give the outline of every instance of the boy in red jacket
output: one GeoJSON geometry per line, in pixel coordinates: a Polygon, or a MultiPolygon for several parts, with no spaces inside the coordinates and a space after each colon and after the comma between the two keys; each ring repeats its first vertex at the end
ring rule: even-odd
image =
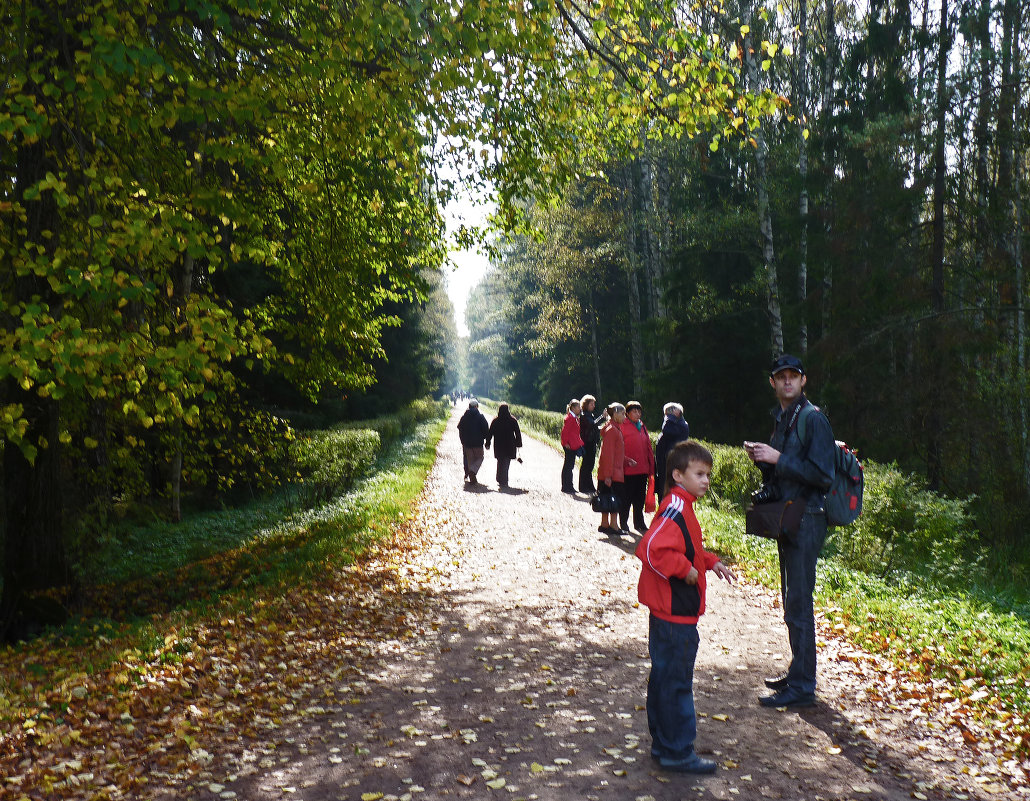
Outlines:
{"type": "Polygon", "coordinates": [[[636,555],[643,563],[638,588],[638,600],[649,608],[649,653],[652,664],[648,681],[646,710],[652,741],[651,755],[664,769],[687,773],[713,773],[717,763],[695,754],[696,720],[692,688],[693,672],[699,641],[696,623],[705,610],[706,572],[710,570],[732,584],[735,575],[716,556],[704,550],[701,529],[692,506],[709,488],[714,457],[704,446],[691,439],[672,447],[667,457],[665,486],[670,488],[636,550],[636,555]]]}

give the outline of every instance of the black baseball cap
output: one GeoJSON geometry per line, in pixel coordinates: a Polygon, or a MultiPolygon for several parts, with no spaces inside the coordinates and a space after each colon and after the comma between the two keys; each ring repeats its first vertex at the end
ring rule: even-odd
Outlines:
{"type": "Polygon", "coordinates": [[[797,371],[800,375],[805,375],[804,367],[800,359],[790,354],[783,354],[774,361],[770,371],[770,377],[785,369],[791,369],[797,371]]]}

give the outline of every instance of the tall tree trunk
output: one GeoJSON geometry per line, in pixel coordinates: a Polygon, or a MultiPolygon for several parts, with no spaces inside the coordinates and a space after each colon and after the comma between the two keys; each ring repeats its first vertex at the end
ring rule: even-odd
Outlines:
{"type": "Polygon", "coordinates": [[[799,120],[798,133],[799,156],[798,163],[800,189],[799,200],[799,222],[800,226],[798,280],[799,320],[799,349],[802,355],[807,354],[808,349],[807,296],[808,272],[808,218],[809,212],[807,136],[809,123],[808,114],[808,54],[807,50],[808,28],[807,0],[800,0],[799,9],[799,44],[797,77],[795,93],[795,103],[799,120]]]}
{"type": "MultiPolygon", "coordinates": [[[[926,47],[919,47],[916,81],[916,102],[917,106],[921,111],[924,91],[926,64],[926,47]]],[[[922,166],[922,151],[917,142],[914,148],[914,163],[913,172],[916,180],[921,180],[922,166]]],[[[928,29],[929,19],[929,0],[923,0],[921,31],[925,40],[928,29]]],[[[920,140],[925,129],[925,125],[921,114],[919,118],[920,126],[920,140]]]]}
{"type": "Polygon", "coordinates": [[[1021,158],[1016,158],[1017,149],[1026,143],[1017,142],[1016,131],[1023,131],[1019,124],[1020,96],[1018,89],[1020,73],[1019,47],[1021,20],[1019,0],[1005,0],[1002,10],[1002,52],[997,134],[998,140],[998,212],[997,216],[998,237],[1004,268],[1003,281],[1011,282],[1015,312],[1011,317],[1011,340],[1015,353],[1014,386],[1018,399],[1015,424],[1021,449],[1022,484],[1030,497],[1030,435],[1028,431],[1028,402],[1024,385],[1027,365],[1025,322],[1025,278],[1022,260],[1022,206],[1019,194],[1021,158]]]}
{"type": "MultiPolygon", "coordinates": [[[[39,395],[33,387],[23,388],[11,376],[0,383],[0,403],[20,404],[28,424],[21,441],[36,450],[34,459],[9,439],[3,442],[3,588],[0,597],[0,641],[15,639],[36,623],[26,604],[26,593],[60,584],[67,579],[63,537],[60,474],[60,408],[57,400],[39,395]]],[[[53,192],[43,192],[33,199],[25,199],[26,191],[35,187],[53,167],[48,160],[48,150],[58,151],[63,129],[55,125],[50,135],[52,140],[19,145],[14,155],[14,180],[11,192],[25,212],[23,219],[12,219],[7,223],[12,231],[23,230],[23,251],[37,258],[51,256],[61,232],[61,219],[53,192]]],[[[12,62],[37,52],[63,52],[61,23],[52,22],[49,14],[33,13],[24,35],[23,52],[11,54],[12,62]]],[[[49,305],[56,302],[46,281],[32,272],[15,275],[9,256],[6,265],[16,301],[49,305]]],[[[25,64],[20,68],[27,81],[21,91],[29,98],[42,95],[25,64]]],[[[5,329],[10,330],[19,325],[18,309],[0,311],[5,329]]]]}
{"type": "MultiPolygon", "coordinates": [[[[760,122],[755,134],[756,143],[755,164],[755,182],[758,198],[758,212],[762,244],[762,253],[767,293],[767,313],[770,329],[770,347],[774,358],[784,351],[784,339],[773,234],[773,229],[768,189],[768,177],[767,166],[768,148],[764,131],[764,122],[760,122]]],[[[760,82],[758,62],[753,49],[752,35],[750,31],[744,38],[744,51],[750,91],[758,91],[760,82]]]]}
{"type": "MultiPolygon", "coordinates": [[[[993,93],[992,85],[993,67],[990,57],[991,47],[990,20],[992,0],[982,0],[975,18],[975,46],[979,52],[978,63],[978,75],[979,97],[974,132],[974,195],[976,199],[976,214],[973,235],[973,279],[978,284],[984,280],[985,256],[990,246],[989,216],[988,199],[993,193],[988,161],[991,144],[990,122],[993,93]]],[[[973,321],[974,326],[979,327],[983,324],[983,307],[986,301],[986,293],[974,291],[971,295],[975,304],[980,307],[973,321]]]]}
{"type": "MultiPolygon", "coordinates": [[[[827,120],[832,120],[834,115],[833,100],[834,65],[837,54],[837,44],[834,0],[826,0],[825,45],[826,52],[823,67],[822,80],[821,115],[827,120]]],[[[823,266],[821,314],[821,337],[828,337],[831,329],[833,284],[833,260],[827,259],[823,266]]],[[[832,208],[832,194],[833,178],[832,171],[828,171],[827,188],[823,202],[828,211],[832,208]]],[[[822,159],[825,172],[831,156],[828,145],[829,137],[824,134],[822,159]]],[[[823,216],[828,220],[832,220],[832,214],[828,213],[823,216]]]]}
{"type": "Polygon", "coordinates": [[[633,163],[628,161],[618,170],[623,198],[624,234],[626,257],[626,271],[630,318],[630,349],[633,390],[635,397],[639,397],[642,391],[644,366],[644,352],[641,327],[641,308],[639,282],[639,258],[636,217],[636,204],[634,194],[633,163]]]}
{"type": "MultiPolygon", "coordinates": [[[[180,418],[171,426],[172,442],[172,453],[169,464],[170,510],[172,520],[176,522],[181,521],[181,485],[183,462],[184,434],[183,428],[184,424],[180,418]]],[[[186,253],[180,263],[180,270],[174,282],[173,307],[176,315],[185,319],[187,302],[191,290],[195,265],[194,257],[186,253]]],[[[198,175],[200,170],[199,165],[197,169],[198,175]]]]}
{"type": "Polygon", "coordinates": [[[600,359],[599,352],[597,330],[597,315],[595,299],[595,294],[592,282],[591,281],[589,292],[589,300],[590,306],[588,311],[589,317],[591,341],[592,357],[594,372],[594,382],[596,397],[600,399],[604,397],[603,389],[601,383],[600,359]]]}
{"type": "MultiPolygon", "coordinates": [[[[945,247],[946,135],[947,110],[949,101],[947,86],[947,64],[951,45],[947,0],[942,0],[938,47],[934,150],[933,211],[931,261],[931,304],[935,320],[929,346],[929,357],[931,376],[930,386],[941,386],[943,355],[940,351],[940,336],[935,334],[943,324],[943,314],[945,307],[945,247]]],[[[944,398],[938,395],[930,405],[929,424],[927,428],[927,457],[929,486],[934,490],[939,489],[943,478],[943,466],[941,456],[941,435],[942,421],[945,417],[944,398]]]]}
{"type": "MultiPolygon", "coordinates": [[[[668,154],[668,145],[663,143],[659,151],[653,158],[653,176],[655,188],[655,238],[658,244],[656,268],[654,279],[655,292],[654,301],[654,313],[659,333],[664,330],[663,322],[668,316],[664,293],[666,276],[671,258],[672,236],[672,224],[670,208],[671,177],[668,154]]],[[[657,350],[658,368],[668,367],[669,362],[669,348],[663,344],[657,350]]],[[[659,334],[658,341],[662,343],[666,342],[666,337],[659,334]]]]}

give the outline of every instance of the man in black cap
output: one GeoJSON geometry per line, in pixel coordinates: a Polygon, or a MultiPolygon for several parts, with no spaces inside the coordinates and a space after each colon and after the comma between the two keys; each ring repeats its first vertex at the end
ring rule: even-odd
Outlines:
{"type": "Polygon", "coordinates": [[[807,378],[801,359],[785,353],[773,362],[769,380],[779,404],[773,411],[775,424],[770,443],[745,442],[744,447],[750,457],[762,471],[766,488],[780,500],[800,499],[807,505],[797,535],[784,535],[778,541],[782,602],[792,656],[787,673],[764,681],[773,694],[759,698],[763,705],[773,707],[802,706],[815,704],[816,674],[816,648],[813,601],[817,560],[826,537],[827,525],[823,504],[834,473],[834,438],[827,417],[814,406],[805,413],[804,442],[798,429],[798,420],[803,408],[810,404],[804,393],[807,378]]]}

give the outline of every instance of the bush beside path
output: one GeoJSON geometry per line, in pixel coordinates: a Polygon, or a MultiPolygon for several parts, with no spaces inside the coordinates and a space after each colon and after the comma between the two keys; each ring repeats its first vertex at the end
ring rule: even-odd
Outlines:
{"type": "MultiPolygon", "coordinates": [[[[354,640],[319,662],[320,671],[293,678],[275,721],[258,717],[252,727],[263,733],[218,750],[217,761],[190,786],[190,796],[259,799],[501,798],[562,799],[802,798],[815,799],[972,799],[1027,796],[1027,789],[1007,779],[990,753],[968,749],[960,733],[908,704],[889,667],[821,628],[819,705],[802,712],[766,710],[757,704],[762,678],[785,665],[786,637],[775,596],[753,585],[711,585],[694,680],[699,721],[698,750],[721,764],[714,777],[691,777],[664,773],[651,761],[644,705],[647,673],[646,610],[636,605],[636,535],[616,542],[600,535],[586,498],[560,493],[560,458],[550,447],[525,436],[524,465],[512,464],[510,491],[497,490],[489,453],[477,489],[463,483],[456,423],[462,408],[454,412],[414,519],[361,573],[381,578],[383,590],[340,608],[341,618],[367,610],[384,625],[380,635],[354,640]]],[[[303,648],[303,631],[285,642],[303,648]]]]}

